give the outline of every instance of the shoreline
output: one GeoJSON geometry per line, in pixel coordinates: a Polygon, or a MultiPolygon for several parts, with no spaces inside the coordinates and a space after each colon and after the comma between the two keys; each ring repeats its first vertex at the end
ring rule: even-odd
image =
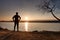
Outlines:
{"type": "MultiPolygon", "coordinates": [[[[19,21],[22,23],[26,22],[33,23],[60,23],[60,21],[56,20],[35,20],[31,21],[19,21]]],[[[14,22],[12,21],[0,21],[1,22],[14,22]]]]}

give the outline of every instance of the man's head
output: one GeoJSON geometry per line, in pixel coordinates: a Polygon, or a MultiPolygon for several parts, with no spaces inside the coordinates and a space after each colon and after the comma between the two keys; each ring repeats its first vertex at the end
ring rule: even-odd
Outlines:
{"type": "Polygon", "coordinates": [[[18,12],[16,12],[16,15],[18,15],[18,12]]]}

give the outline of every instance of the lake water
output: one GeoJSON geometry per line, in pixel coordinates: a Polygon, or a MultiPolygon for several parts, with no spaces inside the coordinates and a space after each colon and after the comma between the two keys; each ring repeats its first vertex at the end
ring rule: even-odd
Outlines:
{"type": "MultiPolygon", "coordinates": [[[[22,31],[36,31],[34,30],[40,31],[44,31],[42,30],[49,31],[60,31],[60,23],[30,23],[26,22],[24,23],[19,23],[20,25],[19,26],[19,30],[22,31]]],[[[0,26],[3,28],[8,28],[6,29],[13,30],[14,28],[14,23],[12,22],[0,22],[0,26]]]]}

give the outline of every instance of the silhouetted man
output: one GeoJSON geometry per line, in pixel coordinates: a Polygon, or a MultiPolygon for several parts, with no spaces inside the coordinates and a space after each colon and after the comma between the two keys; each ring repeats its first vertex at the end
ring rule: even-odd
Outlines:
{"type": "Polygon", "coordinates": [[[19,22],[21,19],[21,18],[18,14],[18,12],[15,13],[17,14],[13,16],[14,26],[14,32],[17,25],[17,31],[19,31],[19,22]]]}

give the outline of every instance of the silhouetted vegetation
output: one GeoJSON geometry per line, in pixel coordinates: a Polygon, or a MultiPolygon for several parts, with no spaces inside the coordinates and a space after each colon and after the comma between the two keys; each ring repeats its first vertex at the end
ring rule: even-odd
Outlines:
{"type": "Polygon", "coordinates": [[[54,11],[56,7],[55,8],[56,4],[51,0],[43,0],[43,4],[39,5],[38,6],[39,10],[43,9],[41,10],[44,12],[45,11],[49,12],[54,16],[52,17],[56,18],[59,22],[60,20],[53,12],[54,11]]]}

